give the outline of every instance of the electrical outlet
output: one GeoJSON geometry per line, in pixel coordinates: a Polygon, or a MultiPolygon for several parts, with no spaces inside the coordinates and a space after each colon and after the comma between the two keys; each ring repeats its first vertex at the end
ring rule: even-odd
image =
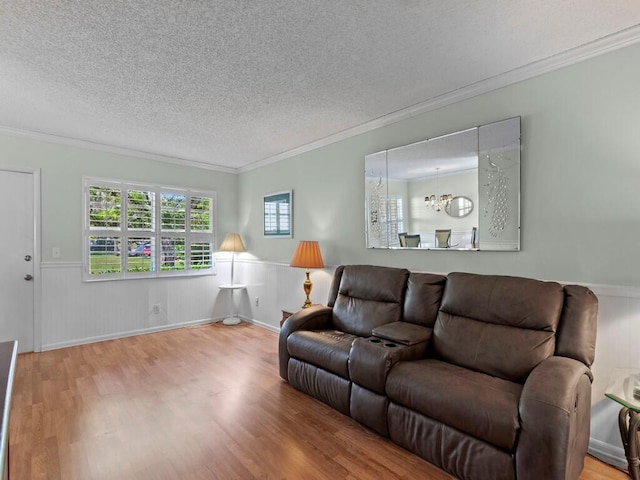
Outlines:
{"type": "Polygon", "coordinates": [[[259,297],[255,297],[255,306],[258,307],[259,307],[259,297]]]}
{"type": "Polygon", "coordinates": [[[155,304],[153,307],[153,314],[160,314],[161,312],[161,305],[159,304],[155,304]]]}

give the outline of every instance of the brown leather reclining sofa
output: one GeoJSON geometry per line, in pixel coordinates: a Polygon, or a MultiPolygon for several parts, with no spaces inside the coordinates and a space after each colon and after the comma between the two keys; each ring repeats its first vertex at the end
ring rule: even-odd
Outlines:
{"type": "Polygon", "coordinates": [[[598,303],[595,295],[586,287],[516,277],[455,273],[446,276],[378,266],[353,265],[336,268],[327,304],[299,311],[287,319],[280,332],[279,347],[280,376],[291,384],[461,479],[525,479],[536,480],[577,479],[583,467],[589,437],[592,375],[590,367],[594,359],[598,303]]]}

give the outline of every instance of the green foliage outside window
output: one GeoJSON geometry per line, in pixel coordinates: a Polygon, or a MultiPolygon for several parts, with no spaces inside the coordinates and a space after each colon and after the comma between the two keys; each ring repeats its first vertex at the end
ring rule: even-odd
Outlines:
{"type": "Polygon", "coordinates": [[[121,210],[121,189],[99,186],[89,186],[89,213],[90,227],[99,228],[116,228],[120,227],[121,210]]]}
{"type": "Polygon", "coordinates": [[[144,191],[132,190],[128,190],[128,205],[127,224],[129,229],[151,230],[153,227],[154,217],[153,204],[153,193],[144,191]]]}
{"type": "Polygon", "coordinates": [[[162,230],[167,231],[176,230],[181,231],[185,230],[186,224],[186,200],[184,195],[161,193],[161,220],[162,230]]]}
{"type": "Polygon", "coordinates": [[[191,210],[190,217],[190,225],[192,231],[211,231],[211,198],[205,197],[191,197],[191,202],[190,206],[191,210]]]}

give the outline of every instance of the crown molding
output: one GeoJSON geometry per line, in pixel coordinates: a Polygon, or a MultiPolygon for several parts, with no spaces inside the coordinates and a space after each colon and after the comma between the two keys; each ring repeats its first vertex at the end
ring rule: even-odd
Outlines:
{"type": "Polygon", "coordinates": [[[640,24],[570,50],[458,89],[386,115],[360,125],[281,153],[238,168],[228,167],[192,160],[168,156],[84,140],[1,126],[0,133],[29,138],[69,146],[157,161],[178,165],[235,174],[247,172],[292,157],[389,125],[501,88],[560,69],[567,66],[640,42],[640,24]]]}
{"type": "Polygon", "coordinates": [[[0,125],[0,133],[54,143],[62,145],[121,155],[150,160],[190,167],[236,174],[239,171],[235,168],[221,166],[198,161],[179,158],[110,145],[104,144],[73,138],[7,127],[0,125]]]}
{"type": "Polygon", "coordinates": [[[575,64],[606,53],[640,42],[640,24],[594,41],[547,58],[461,88],[378,118],[374,120],[338,133],[293,149],[238,168],[238,173],[243,173],[298,155],[389,125],[504,87],[575,64]]]}

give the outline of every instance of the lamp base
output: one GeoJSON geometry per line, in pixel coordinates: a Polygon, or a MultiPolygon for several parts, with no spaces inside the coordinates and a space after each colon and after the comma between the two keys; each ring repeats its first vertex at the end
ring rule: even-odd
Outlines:
{"type": "Polygon", "coordinates": [[[303,284],[303,288],[306,295],[306,299],[302,307],[303,308],[308,308],[312,306],[312,303],[309,296],[312,290],[313,285],[309,277],[310,270],[307,267],[306,272],[306,279],[304,283],[303,284]]]}
{"type": "Polygon", "coordinates": [[[222,323],[225,325],[237,325],[241,323],[241,321],[239,317],[235,316],[231,317],[228,317],[224,319],[222,323]]]}

